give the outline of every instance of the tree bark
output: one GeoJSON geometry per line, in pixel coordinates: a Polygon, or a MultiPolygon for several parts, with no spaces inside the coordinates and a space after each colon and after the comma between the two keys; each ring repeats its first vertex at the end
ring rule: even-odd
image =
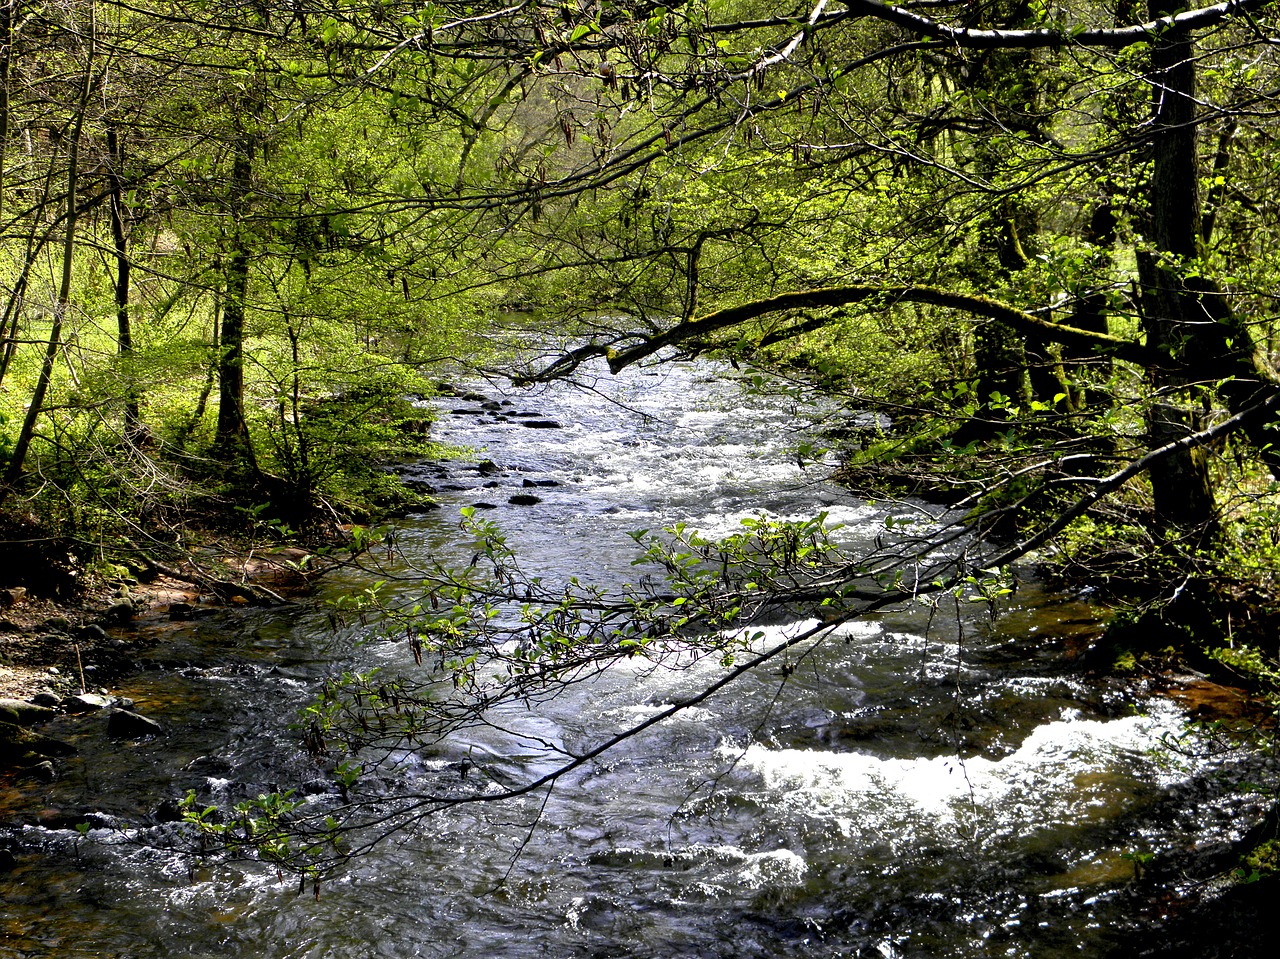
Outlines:
{"type": "Polygon", "coordinates": [[[110,215],[117,272],[114,290],[117,321],[117,354],[123,362],[127,385],[125,393],[124,430],[126,439],[131,442],[137,439],[141,429],[139,401],[136,384],[131,366],[133,343],[129,305],[130,301],[131,268],[128,245],[129,233],[127,225],[122,171],[125,158],[124,149],[115,124],[111,123],[108,128],[107,141],[109,158],[108,175],[110,190],[110,215]]]}
{"type": "MultiPolygon", "coordinates": [[[[1196,297],[1188,291],[1184,276],[1198,271],[1201,213],[1195,119],[1196,73],[1193,36],[1188,29],[1173,27],[1152,43],[1151,76],[1153,104],[1152,170],[1147,189],[1149,247],[1139,251],[1138,262],[1142,288],[1143,324],[1148,346],[1170,357],[1171,364],[1149,366],[1148,376],[1158,395],[1148,414],[1150,441],[1154,448],[1200,430],[1200,418],[1192,406],[1186,369],[1190,368],[1197,336],[1195,321],[1206,319],[1196,297]]],[[[1189,448],[1152,464],[1150,474],[1157,523],[1165,527],[1211,530],[1214,524],[1214,506],[1206,456],[1189,448]]],[[[1156,17],[1173,13],[1178,0],[1153,0],[1150,13],[1156,17]]]]}
{"type": "Polygon", "coordinates": [[[249,255],[245,233],[244,217],[251,185],[254,157],[254,144],[246,132],[237,141],[231,180],[231,205],[233,222],[230,257],[226,267],[226,284],[225,305],[220,332],[218,373],[219,399],[215,446],[226,453],[251,453],[247,424],[244,411],[244,358],[243,347],[247,300],[249,255]]]}

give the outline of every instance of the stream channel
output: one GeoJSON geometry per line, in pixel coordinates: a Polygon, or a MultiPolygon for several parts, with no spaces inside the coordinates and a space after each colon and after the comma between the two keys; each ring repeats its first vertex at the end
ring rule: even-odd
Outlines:
{"type": "MultiPolygon", "coordinates": [[[[1236,838],[1258,802],[1230,785],[1252,773],[1220,758],[1189,761],[1159,747],[1162,736],[1182,734],[1185,718],[1168,699],[1137,700],[1124,684],[1083,679],[1072,655],[1098,631],[1099,610],[1025,582],[994,623],[979,607],[931,619],[924,607],[895,610],[850,625],[812,651],[788,678],[769,668],[609,753],[556,788],[529,833],[541,800],[442,813],[378,846],[314,898],[258,863],[221,863],[190,870],[187,856],[160,848],[174,829],[150,819],[165,800],[190,790],[221,804],[320,776],[287,726],[333,670],[403,661],[410,651],[359,626],[335,630],[319,606],[217,614],[158,633],[143,669],[116,689],[166,726],[167,736],[120,744],[85,722],[43,729],[79,747],[36,802],[72,814],[24,826],[12,869],[0,874],[0,957],[446,957],[1107,956],[1162,924],[1155,896],[1134,895],[1136,857],[1173,855],[1236,838]],[[66,821],[91,810],[94,827],[84,839],[66,821]]],[[[500,468],[494,475],[473,460],[412,465],[409,474],[435,487],[442,508],[401,521],[396,543],[409,562],[466,553],[458,532],[458,509],[483,502],[527,564],[550,581],[574,576],[615,585],[636,576],[631,531],[684,521],[710,532],[730,531],[748,516],[807,517],[825,509],[855,542],[883,530],[885,513],[826,482],[822,466],[799,467],[794,449],[821,414],[795,397],[747,395],[733,371],[698,362],[600,378],[593,393],[559,385],[526,392],[478,383],[490,404],[442,396],[436,438],[471,447],[500,468]],[[509,503],[520,494],[539,497],[532,506],[509,503]]],[[[415,759],[424,774],[452,775],[459,757],[478,756],[515,781],[544,764],[538,740],[580,750],[704,683],[722,667],[709,662],[692,669],[615,671],[519,718],[519,732],[503,741],[478,732],[415,759]]],[[[371,581],[346,571],[324,581],[321,599],[363,589],[371,581]]]]}

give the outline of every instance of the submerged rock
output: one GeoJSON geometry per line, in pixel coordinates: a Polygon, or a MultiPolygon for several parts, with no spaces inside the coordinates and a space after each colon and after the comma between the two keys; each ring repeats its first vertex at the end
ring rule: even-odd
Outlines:
{"type": "Polygon", "coordinates": [[[524,420],[521,425],[527,428],[534,429],[563,429],[563,425],[555,420],[524,420]]]}
{"type": "Polygon", "coordinates": [[[48,757],[67,755],[75,752],[74,747],[67,743],[31,731],[15,724],[0,721],[0,766],[14,765],[34,758],[38,760],[48,757]]]}
{"type": "Polygon", "coordinates": [[[40,782],[49,783],[55,782],[58,778],[56,770],[52,762],[47,759],[34,765],[25,770],[27,776],[40,782]]]}

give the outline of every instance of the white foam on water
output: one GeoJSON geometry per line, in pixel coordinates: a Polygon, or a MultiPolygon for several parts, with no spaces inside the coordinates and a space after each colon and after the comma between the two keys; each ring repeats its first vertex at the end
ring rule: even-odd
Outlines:
{"type": "Polygon", "coordinates": [[[804,513],[796,512],[780,513],[755,507],[731,509],[723,512],[706,513],[689,517],[685,522],[704,536],[710,538],[721,538],[747,531],[744,521],[761,519],[771,522],[803,523],[812,519],[820,512],[828,513],[825,525],[829,531],[834,529],[832,541],[839,542],[849,529],[863,526],[879,515],[877,510],[864,504],[832,507],[822,511],[817,509],[804,513]]]}
{"type": "MultiPolygon", "coordinates": [[[[656,704],[639,704],[605,710],[601,715],[605,718],[625,719],[629,724],[637,723],[668,710],[671,706],[667,702],[656,704]]],[[[699,723],[709,722],[716,718],[716,714],[710,710],[699,707],[688,707],[673,715],[670,720],[699,723]]]]}
{"type": "Polygon", "coordinates": [[[736,871],[736,879],[744,886],[751,889],[758,889],[768,887],[793,886],[802,882],[808,870],[808,864],[804,858],[790,849],[781,849],[747,856],[744,866],[736,871]]]}
{"type": "Polygon", "coordinates": [[[1105,720],[1082,719],[1070,712],[1058,720],[1037,726],[1013,754],[998,760],[949,756],[913,759],[881,758],[861,752],[839,753],[799,749],[772,749],[758,743],[742,748],[726,744],[720,748],[721,758],[758,775],[764,789],[756,797],[763,804],[806,816],[834,820],[842,829],[897,830],[916,823],[953,828],[960,819],[977,815],[1001,834],[1030,831],[1045,825],[1089,822],[1114,810],[1135,776],[1159,782],[1168,776],[1146,752],[1162,733],[1180,730],[1180,715],[1174,707],[1160,704],[1151,715],[1105,720]]]}
{"type": "Polygon", "coordinates": [[[631,855],[640,863],[663,863],[665,868],[681,872],[696,871],[701,877],[697,885],[702,893],[713,896],[738,894],[744,889],[752,891],[793,887],[804,881],[810,867],[804,856],[786,847],[750,853],[737,845],[695,843],[681,849],[664,852],[660,856],[648,850],[623,848],[616,851],[624,856],[631,855]]]}
{"type": "Polygon", "coordinates": [[[867,640],[880,635],[884,632],[882,624],[876,621],[868,620],[852,620],[833,627],[829,635],[834,638],[867,640]]]}

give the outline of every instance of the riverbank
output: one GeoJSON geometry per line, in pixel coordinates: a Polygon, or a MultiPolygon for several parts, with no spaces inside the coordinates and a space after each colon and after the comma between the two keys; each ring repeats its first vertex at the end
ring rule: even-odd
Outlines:
{"type": "Polygon", "coordinates": [[[301,546],[281,545],[245,550],[209,543],[179,569],[166,564],[162,573],[154,560],[140,565],[135,575],[102,576],[85,567],[67,571],[76,588],[41,596],[25,585],[0,582],[0,699],[28,699],[42,692],[60,695],[102,688],[134,667],[138,628],[167,621],[189,620],[229,607],[290,602],[306,594],[327,565],[301,546]]]}

